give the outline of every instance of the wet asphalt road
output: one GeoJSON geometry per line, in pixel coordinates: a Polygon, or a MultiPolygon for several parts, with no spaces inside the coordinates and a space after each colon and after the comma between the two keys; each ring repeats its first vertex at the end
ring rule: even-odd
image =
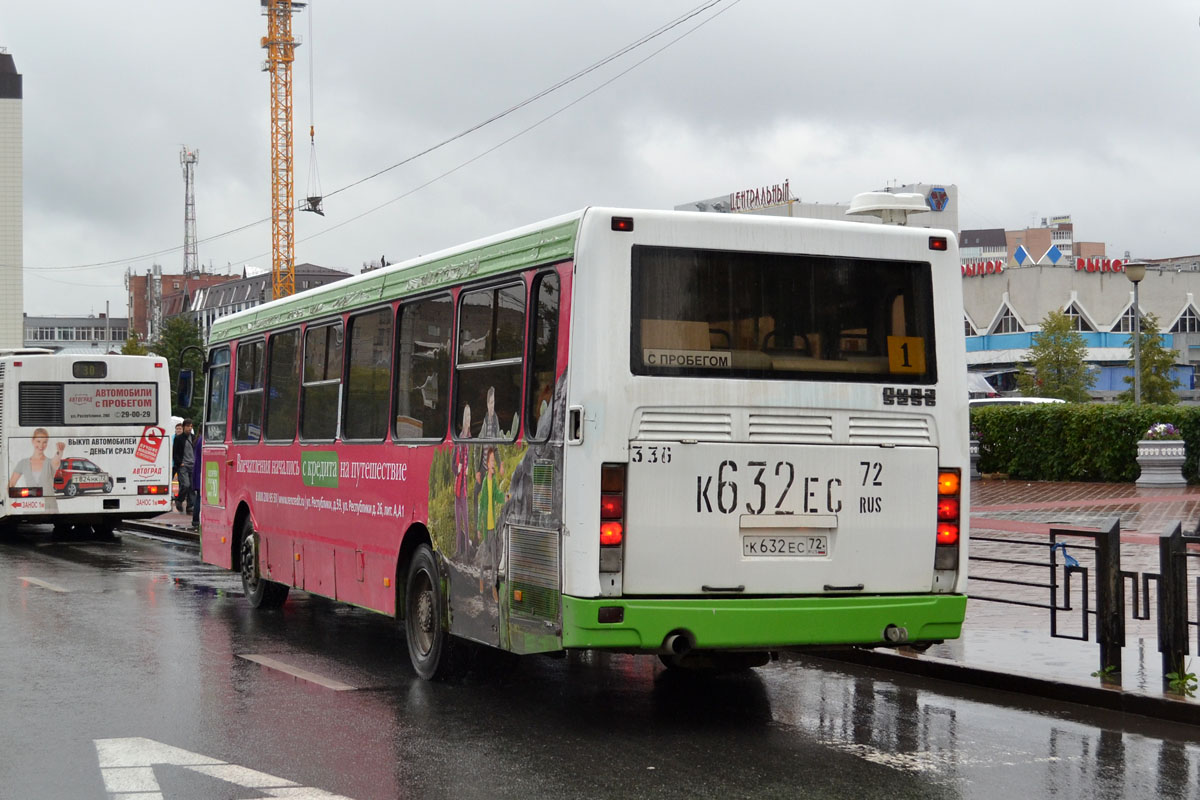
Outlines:
{"type": "Polygon", "coordinates": [[[282,611],[255,612],[245,605],[236,576],[200,563],[195,548],[128,535],[113,543],[52,544],[46,531],[29,527],[0,545],[0,798],[255,798],[259,797],[434,798],[898,798],[1200,798],[1200,729],[1062,706],[812,660],[786,659],[742,676],[704,681],[663,672],[656,659],[587,654],[558,659],[479,657],[465,677],[445,685],[416,680],[407,663],[403,635],[388,618],[294,592],[282,611]],[[278,669],[306,670],[304,680],[278,669]]]}

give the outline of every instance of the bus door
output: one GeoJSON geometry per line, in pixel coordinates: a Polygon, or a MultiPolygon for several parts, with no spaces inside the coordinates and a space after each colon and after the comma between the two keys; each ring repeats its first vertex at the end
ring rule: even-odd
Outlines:
{"type": "Polygon", "coordinates": [[[200,494],[202,506],[225,508],[226,474],[229,467],[227,442],[228,430],[227,420],[230,359],[230,352],[227,346],[211,351],[206,386],[205,421],[203,430],[204,440],[201,469],[202,486],[200,494]]]}

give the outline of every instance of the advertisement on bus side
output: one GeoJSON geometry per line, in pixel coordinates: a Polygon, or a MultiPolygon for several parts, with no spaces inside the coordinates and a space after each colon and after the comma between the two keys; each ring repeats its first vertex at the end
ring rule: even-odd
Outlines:
{"type": "Polygon", "coordinates": [[[122,435],[81,435],[78,429],[64,432],[59,429],[36,428],[31,437],[10,437],[7,442],[9,488],[41,489],[35,496],[12,498],[11,506],[22,511],[59,511],[58,503],[84,497],[137,494],[139,485],[166,485],[170,479],[170,453],[165,430],[158,426],[147,426],[122,435]]]}

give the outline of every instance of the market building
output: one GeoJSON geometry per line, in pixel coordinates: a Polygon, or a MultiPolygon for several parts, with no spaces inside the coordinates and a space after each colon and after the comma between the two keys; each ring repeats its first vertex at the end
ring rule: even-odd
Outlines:
{"type": "MultiPolygon", "coordinates": [[[[1129,388],[1124,378],[1132,376],[1130,340],[1134,316],[1134,285],[1124,273],[1130,255],[1114,259],[1105,254],[1103,243],[1075,241],[1070,217],[1044,219],[1042,227],[1020,231],[968,230],[960,234],[964,299],[964,325],[969,369],[983,373],[1000,391],[1015,391],[1015,376],[1029,360],[1035,336],[1048,312],[1060,311],[1072,317],[1088,348],[1086,359],[1095,377],[1092,396],[1110,401],[1129,388]]],[[[1144,261],[1148,270],[1138,286],[1138,308],[1142,317],[1153,314],[1167,346],[1179,354],[1173,374],[1184,400],[1200,400],[1193,373],[1200,360],[1200,255],[1144,261]]]]}
{"type": "MultiPolygon", "coordinates": [[[[964,294],[964,326],[969,370],[982,375],[1002,392],[1016,392],[1016,375],[1028,363],[1035,336],[1049,311],[1062,311],[1073,318],[1088,347],[1087,360],[1096,379],[1091,392],[1096,399],[1111,400],[1129,388],[1124,378],[1132,376],[1129,332],[1133,329],[1134,286],[1123,271],[1130,254],[1110,258],[1103,242],[1077,240],[1071,216],[1042,217],[1040,226],[1009,230],[998,228],[959,231],[958,190],[955,184],[912,183],[882,191],[920,195],[929,211],[909,216],[905,224],[958,231],[964,294]]],[[[1149,266],[1140,286],[1138,307],[1143,317],[1153,313],[1164,336],[1164,344],[1179,354],[1173,374],[1183,400],[1200,402],[1194,374],[1200,358],[1200,255],[1143,261],[1149,266]]],[[[850,203],[807,203],[794,196],[788,181],[776,184],[738,189],[728,194],[678,205],[675,209],[716,213],[741,213],[878,223],[880,218],[849,214],[850,203]]]]}

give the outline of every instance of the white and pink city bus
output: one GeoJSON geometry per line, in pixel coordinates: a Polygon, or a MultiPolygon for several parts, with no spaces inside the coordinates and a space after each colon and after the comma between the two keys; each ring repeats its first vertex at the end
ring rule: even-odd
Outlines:
{"type": "Polygon", "coordinates": [[[592,208],[359,276],[217,320],[209,339],[202,469],[203,560],[241,572],[247,597],[255,607],[278,606],[292,586],[402,619],[415,672],[429,679],[449,670],[463,639],[519,653],[593,649],[658,655],[670,668],[740,668],[765,663],[772,652],[808,645],[925,643],[959,636],[966,603],[968,419],[958,248],[951,232],[886,225],[699,213],[592,208]]]}
{"type": "Polygon", "coordinates": [[[150,356],[57,354],[45,349],[0,350],[0,460],[7,487],[0,505],[0,525],[19,523],[53,523],[58,531],[70,529],[109,537],[118,521],[153,516],[168,511],[171,474],[169,370],[165,358],[150,356]]]}

